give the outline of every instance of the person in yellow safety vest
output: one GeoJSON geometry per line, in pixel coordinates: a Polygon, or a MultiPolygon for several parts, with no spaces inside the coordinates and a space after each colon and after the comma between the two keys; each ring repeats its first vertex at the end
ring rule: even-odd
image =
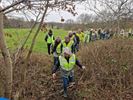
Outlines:
{"type": "Polygon", "coordinates": [[[81,41],[84,42],[84,39],[85,35],[83,29],[81,32],[81,41]]]}
{"type": "Polygon", "coordinates": [[[91,38],[91,33],[88,29],[85,33],[84,42],[85,44],[90,42],[91,38]]]}
{"type": "Polygon", "coordinates": [[[65,97],[69,96],[68,95],[67,90],[68,84],[69,86],[71,82],[72,85],[72,81],[74,84],[74,69],[75,65],[78,65],[81,69],[85,70],[85,66],[81,65],[81,64],[77,58],[76,58],[75,54],[72,54],[71,50],[69,48],[65,48],[63,52],[63,55],[59,56],[59,61],[58,62],[54,67],[52,71],[52,75],[54,80],[56,79],[56,71],[60,68],[61,75],[63,82],[64,96],[65,97]]]}
{"type": "Polygon", "coordinates": [[[75,32],[70,31],[68,35],[68,36],[70,39],[70,41],[73,41],[72,52],[72,53],[76,53],[75,50],[75,45],[74,47],[75,42],[74,39],[75,37],[73,33],[75,32]]]}
{"type": "Polygon", "coordinates": [[[52,30],[50,29],[48,33],[45,37],[45,41],[47,42],[48,53],[50,56],[51,53],[51,48],[52,50],[51,46],[52,47],[54,43],[54,39],[56,38],[54,38],[52,30]]]}
{"type": "Polygon", "coordinates": [[[81,42],[79,43],[84,42],[84,35],[83,31],[80,30],[82,29],[79,29],[77,35],[79,37],[80,41],[81,42]]]}
{"type": "Polygon", "coordinates": [[[58,64],[58,59],[60,58],[57,58],[61,55],[63,47],[63,45],[61,41],[61,38],[59,37],[58,36],[55,40],[55,41],[52,52],[54,57],[54,64],[55,66],[57,62],[58,64]]]}
{"type": "Polygon", "coordinates": [[[128,35],[129,37],[132,36],[132,29],[130,28],[128,32],[128,35]]]}
{"type": "Polygon", "coordinates": [[[72,40],[73,42],[74,36],[72,31],[71,30],[68,34],[68,35],[71,41],[72,40]]]}
{"type": "Polygon", "coordinates": [[[74,41],[69,39],[71,38],[67,36],[66,36],[64,41],[63,42],[63,49],[67,47],[71,50],[72,53],[73,51],[73,47],[74,41]]]}

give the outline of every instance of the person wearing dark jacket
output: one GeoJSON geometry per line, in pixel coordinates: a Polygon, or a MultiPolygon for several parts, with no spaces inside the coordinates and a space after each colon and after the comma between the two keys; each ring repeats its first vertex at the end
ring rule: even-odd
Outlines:
{"type": "Polygon", "coordinates": [[[55,66],[58,62],[58,59],[62,52],[63,46],[62,41],[61,43],[61,38],[59,37],[57,37],[54,44],[52,52],[54,57],[54,64],[55,66]]]}
{"type": "Polygon", "coordinates": [[[58,69],[60,68],[61,74],[61,76],[63,80],[64,95],[64,97],[67,97],[68,93],[67,95],[67,88],[69,84],[69,83],[74,81],[74,69],[75,65],[78,65],[81,69],[85,69],[85,66],[81,65],[81,64],[77,58],[76,58],[75,54],[72,54],[71,50],[67,47],[63,50],[63,54],[60,56],[59,57],[59,61],[58,62],[54,67],[52,71],[52,75],[54,80],[56,78],[56,74],[55,74],[58,69]]]}
{"type": "Polygon", "coordinates": [[[48,53],[50,56],[51,52],[51,47],[53,46],[54,42],[54,38],[52,30],[49,30],[48,34],[45,36],[45,40],[47,43],[48,53]]]}
{"type": "Polygon", "coordinates": [[[100,39],[102,39],[102,33],[100,28],[98,31],[99,40],[100,39]]]}
{"type": "Polygon", "coordinates": [[[74,43],[73,48],[73,53],[75,53],[79,51],[79,46],[80,40],[75,31],[73,34],[73,39],[74,43]]]}

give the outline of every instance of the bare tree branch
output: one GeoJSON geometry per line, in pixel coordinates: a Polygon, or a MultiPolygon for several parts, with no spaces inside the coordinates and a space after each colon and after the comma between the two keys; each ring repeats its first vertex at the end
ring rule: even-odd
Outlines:
{"type": "Polygon", "coordinates": [[[32,52],[35,42],[36,38],[37,37],[43,23],[45,15],[46,15],[49,5],[49,0],[47,0],[47,2],[44,13],[42,17],[41,21],[35,34],[33,38],[31,46],[26,59],[28,59],[25,61],[28,61],[32,52]]]}
{"type": "Polygon", "coordinates": [[[12,4],[8,6],[1,10],[0,11],[1,12],[3,12],[11,8],[12,7],[13,7],[19,4],[24,2],[26,0],[20,0],[22,1],[15,2],[12,4]]]}

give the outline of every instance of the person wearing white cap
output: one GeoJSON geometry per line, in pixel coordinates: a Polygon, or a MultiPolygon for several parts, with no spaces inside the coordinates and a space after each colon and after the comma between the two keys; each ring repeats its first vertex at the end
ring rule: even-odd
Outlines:
{"type": "Polygon", "coordinates": [[[64,97],[67,97],[67,87],[69,84],[69,83],[74,81],[73,76],[74,78],[74,70],[73,70],[75,65],[78,65],[81,69],[85,69],[85,66],[82,66],[78,59],[76,58],[75,54],[73,54],[69,48],[65,48],[63,51],[63,55],[59,56],[59,59],[58,64],[55,65],[53,70],[52,71],[52,75],[54,80],[56,77],[56,72],[60,67],[61,74],[63,81],[64,95],[64,97]]]}

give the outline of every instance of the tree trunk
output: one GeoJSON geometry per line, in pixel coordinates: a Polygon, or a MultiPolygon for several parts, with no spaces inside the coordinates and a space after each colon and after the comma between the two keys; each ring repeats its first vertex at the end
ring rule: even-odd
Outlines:
{"type": "Polygon", "coordinates": [[[49,0],[47,0],[47,2],[45,10],[42,17],[41,21],[35,34],[33,38],[31,46],[27,56],[26,61],[28,61],[32,52],[33,48],[35,44],[36,39],[38,35],[42,25],[46,14],[48,9],[49,0]]]}
{"type": "Polygon", "coordinates": [[[49,0],[47,0],[47,2],[45,10],[41,19],[41,21],[35,34],[33,38],[32,43],[30,47],[30,49],[25,60],[25,67],[23,67],[22,72],[24,72],[23,76],[22,74],[22,78],[23,86],[27,85],[26,84],[26,72],[27,74],[26,70],[28,63],[28,62],[30,58],[30,56],[32,52],[33,48],[35,44],[35,41],[38,35],[41,28],[41,26],[43,22],[48,9],[49,0]]]}
{"type": "Polygon", "coordinates": [[[26,38],[20,45],[18,48],[16,53],[15,54],[15,58],[14,63],[15,65],[19,57],[21,57],[21,55],[25,45],[27,42],[30,36],[33,31],[33,30],[37,24],[38,18],[40,14],[40,12],[36,18],[36,20],[30,30],[26,38]]]}
{"type": "MultiPolygon", "coordinates": [[[[5,76],[6,78],[4,82],[5,82],[5,86],[4,84],[5,88],[5,96],[9,98],[11,98],[12,86],[12,75],[13,77],[12,72],[12,62],[9,51],[7,47],[4,35],[3,30],[3,12],[0,12],[0,48],[4,59],[5,65],[5,69],[4,67],[5,71],[4,69],[5,73],[5,76]]],[[[1,10],[2,10],[1,6],[0,9],[1,10]]]]}
{"type": "Polygon", "coordinates": [[[31,30],[30,30],[28,35],[21,47],[20,49],[23,50],[24,47],[30,36],[33,31],[33,30],[35,27],[37,23],[38,18],[40,14],[40,12],[37,17],[35,22],[32,27],[31,30]]]}

